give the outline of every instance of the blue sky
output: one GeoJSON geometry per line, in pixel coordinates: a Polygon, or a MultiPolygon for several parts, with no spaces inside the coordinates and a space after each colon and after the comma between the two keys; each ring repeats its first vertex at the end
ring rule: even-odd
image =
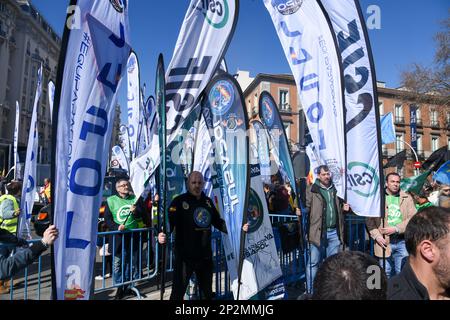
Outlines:
{"type": "MultiPolygon", "coordinates": [[[[366,19],[369,15],[365,12],[370,5],[379,6],[381,14],[381,29],[368,29],[376,68],[377,80],[386,82],[386,86],[394,88],[400,85],[400,71],[413,62],[419,62],[428,65],[432,63],[434,51],[433,35],[440,30],[440,21],[448,17],[450,6],[448,0],[430,0],[426,2],[417,0],[359,0],[366,19]]],[[[138,55],[141,71],[141,85],[145,82],[147,86],[147,94],[153,94],[156,65],[159,52],[164,55],[165,65],[169,64],[182,22],[190,0],[130,0],[129,10],[131,34],[131,43],[138,55]]],[[[235,33],[226,55],[226,59],[230,74],[239,70],[248,70],[253,77],[260,73],[291,73],[271,19],[261,0],[240,0],[239,18],[235,33]]],[[[32,0],[32,2],[58,34],[62,35],[66,9],[69,1],[59,0],[32,0]]],[[[119,101],[124,111],[126,106],[126,92],[123,84],[119,94],[119,101]]],[[[122,119],[126,119],[125,112],[122,112],[122,119]]]]}

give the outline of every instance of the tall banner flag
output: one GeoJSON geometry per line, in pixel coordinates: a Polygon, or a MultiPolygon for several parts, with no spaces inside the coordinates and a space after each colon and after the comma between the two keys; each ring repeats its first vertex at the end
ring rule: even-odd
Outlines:
{"type": "MultiPolygon", "coordinates": [[[[158,227],[160,232],[167,233],[167,223],[168,219],[167,214],[168,203],[167,199],[166,166],[167,157],[166,150],[167,146],[166,105],[166,86],[164,74],[165,70],[163,57],[161,53],[158,58],[156,77],[155,93],[156,97],[156,107],[158,111],[160,121],[158,129],[160,152],[160,166],[159,164],[160,173],[158,191],[160,198],[158,208],[158,213],[160,224],[158,227]]],[[[163,244],[162,253],[162,268],[160,281],[161,287],[160,299],[163,300],[165,288],[165,282],[166,260],[167,255],[166,246],[163,244]]]]}
{"type": "Polygon", "coordinates": [[[127,66],[127,97],[128,119],[128,132],[130,141],[130,145],[131,159],[132,160],[137,156],[139,128],[140,118],[140,90],[139,71],[139,67],[138,60],[136,54],[132,51],[128,59],[127,66]]]}
{"type": "Polygon", "coordinates": [[[48,99],[50,111],[50,121],[52,121],[53,110],[55,91],[55,86],[53,82],[54,81],[49,81],[48,86],[48,99]]]}
{"type": "Polygon", "coordinates": [[[226,223],[228,235],[222,237],[229,240],[229,248],[225,245],[228,269],[236,271],[237,277],[231,279],[231,288],[236,299],[239,297],[243,249],[245,238],[242,228],[247,216],[247,206],[249,187],[249,149],[247,133],[248,127],[247,113],[245,109],[245,103],[240,87],[234,78],[228,74],[223,73],[213,78],[205,91],[205,97],[203,103],[203,112],[208,129],[213,130],[211,137],[215,156],[214,166],[217,179],[212,183],[218,185],[220,199],[219,203],[222,208],[221,214],[226,223]]]}
{"type": "Polygon", "coordinates": [[[201,172],[204,178],[205,183],[204,190],[203,190],[208,197],[212,198],[214,197],[213,193],[212,174],[214,158],[213,149],[211,141],[211,137],[210,132],[206,124],[205,119],[202,112],[200,118],[200,122],[198,123],[197,134],[196,139],[195,137],[194,155],[193,171],[201,172]]]}
{"type": "Polygon", "coordinates": [[[127,160],[125,154],[120,146],[117,145],[112,148],[112,155],[118,163],[119,166],[120,164],[120,167],[128,172],[129,172],[129,165],[127,160]]]}
{"type": "Polygon", "coordinates": [[[42,90],[43,71],[42,64],[41,64],[37,74],[37,85],[34,102],[29,132],[24,173],[24,182],[22,188],[21,203],[20,201],[21,213],[19,216],[18,231],[17,236],[20,238],[29,240],[31,237],[30,223],[35,197],[37,179],[36,172],[38,148],[37,116],[37,111],[42,90]]]}
{"type": "Polygon", "coordinates": [[[293,189],[296,190],[297,196],[300,193],[296,189],[296,183],[294,171],[290,154],[290,151],[283,123],[274,99],[267,91],[263,91],[260,95],[259,104],[259,115],[268,132],[273,144],[272,153],[275,153],[275,159],[278,159],[279,163],[280,176],[282,177],[284,183],[289,182],[293,189]]]}
{"type": "Polygon", "coordinates": [[[311,136],[322,161],[329,166],[339,197],[345,199],[346,178],[345,130],[344,132],[345,119],[342,92],[340,61],[335,48],[334,36],[321,9],[316,1],[263,0],[265,5],[270,14],[282,45],[296,82],[300,99],[304,107],[308,126],[311,136]]]}
{"type": "Polygon", "coordinates": [[[18,141],[19,127],[20,113],[20,109],[18,101],[16,101],[16,115],[15,119],[14,140],[13,152],[14,156],[14,180],[16,180],[20,178],[20,168],[18,150],[18,141]]]}
{"type": "Polygon", "coordinates": [[[231,40],[237,21],[239,5],[239,0],[219,0],[212,3],[205,1],[191,0],[180,31],[171,61],[166,71],[166,84],[167,96],[166,103],[168,108],[167,117],[168,143],[175,139],[177,131],[193,108],[198,103],[200,94],[205,88],[216,71],[224,55],[231,40]]]}
{"type": "Polygon", "coordinates": [[[259,136],[264,132],[255,129],[254,124],[261,124],[261,122],[255,120],[250,123],[250,146],[254,153],[252,156],[256,159],[256,164],[251,164],[250,174],[251,186],[249,192],[247,215],[247,221],[249,224],[249,229],[246,237],[244,249],[244,260],[242,272],[242,281],[239,299],[249,299],[266,288],[272,293],[270,297],[264,297],[272,299],[284,297],[285,292],[283,282],[279,279],[282,275],[271,222],[269,216],[269,212],[261,178],[260,165],[257,163],[259,158],[258,152],[259,136]],[[280,280],[275,285],[271,285],[276,279],[280,280]]]}
{"type": "Polygon", "coordinates": [[[119,141],[120,145],[122,148],[128,161],[129,161],[130,163],[131,159],[130,140],[128,132],[128,128],[126,125],[122,124],[119,128],[119,141]]]}
{"type": "Polygon", "coordinates": [[[410,106],[410,125],[411,141],[411,145],[413,149],[417,152],[417,106],[412,104],[410,106]]]}
{"type": "Polygon", "coordinates": [[[381,132],[382,144],[388,144],[392,143],[396,141],[395,129],[392,112],[390,112],[386,114],[381,116],[380,120],[381,128],[381,132]]]}
{"type": "Polygon", "coordinates": [[[70,2],[78,12],[76,19],[69,13],[65,27],[56,83],[54,115],[55,122],[53,134],[52,167],[52,196],[53,201],[52,216],[59,231],[59,237],[54,245],[53,299],[88,300],[91,292],[96,249],[98,217],[102,194],[104,174],[106,169],[114,120],[117,92],[126,68],[131,49],[129,42],[128,1],[105,1],[79,0],[70,2]],[[69,25],[75,20],[76,27],[69,25]]]}
{"type": "Polygon", "coordinates": [[[384,210],[383,191],[384,186],[380,181],[382,167],[380,118],[376,85],[375,70],[365,21],[358,0],[345,0],[339,1],[319,0],[324,12],[329,18],[337,40],[337,50],[342,61],[342,71],[345,79],[343,84],[345,91],[347,158],[347,201],[356,214],[369,217],[379,217],[384,210]]]}
{"type": "Polygon", "coordinates": [[[260,168],[260,175],[263,182],[269,184],[271,183],[270,176],[278,171],[278,167],[276,166],[275,161],[271,161],[270,156],[270,138],[267,131],[266,127],[258,120],[251,120],[251,126],[255,134],[255,143],[251,143],[250,145],[252,152],[256,156],[252,158],[256,160],[255,162],[251,161],[251,165],[259,164],[260,168]]]}

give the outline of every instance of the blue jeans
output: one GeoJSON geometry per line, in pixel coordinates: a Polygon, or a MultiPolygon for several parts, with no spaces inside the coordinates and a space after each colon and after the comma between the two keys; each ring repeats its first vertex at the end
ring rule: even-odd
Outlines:
{"type": "Polygon", "coordinates": [[[136,239],[133,239],[133,246],[131,249],[131,239],[130,234],[126,234],[124,237],[125,242],[121,246],[121,250],[116,250],[114,257],[113,266],[113,281],[115,285],[127,282],[131,280],[131,273],[133,273],[133,280],[138,278],[138,247],[136,239]]]}
{"type": "Polygon", "coordinates": [[[320,263],[326,258],[330,256],[339,252],[339,248],[341,244],[337,233],[337,229],[332,229],[331,231],[327,231],[327,244],[321,243],[321,248],[318,247],[310,242],[310,251],[306,271],[307,289],[309,294],[313,292],[313,282],[317,272],[320,263]]]}
{"type": "MultiPolygon", "coordinates": [[[[405,240],[401,240],[391,239],[390,243],[391,249],[391,256],[386,258],[385,269],[386,274],[389,279],[391,276],[399,274],[405,263],[407,259],[408,255],[405,244],[405,240]]],[[[381,267],[383,267],[383,260],[382,257],[379,261],[381,267]]]]}

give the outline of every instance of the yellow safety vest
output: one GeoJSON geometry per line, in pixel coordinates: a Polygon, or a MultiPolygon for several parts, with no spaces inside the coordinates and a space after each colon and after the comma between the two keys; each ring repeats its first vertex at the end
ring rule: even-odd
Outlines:
{"type": "MultiPolygon", "coordinates": [[[[11,219],[2,219],[0,216],[0,221],[1,223],[0,228],[4,229],[11,233],[15,234],[17,232],[18,218],[19,217],[15,217],[11,219]]],[[[14,210],[15,210],[19,209],[19,205],[15,197],[11,195],[4,195],[0,197],[0,203],[7,199],[12,201],[14,210]]]]}

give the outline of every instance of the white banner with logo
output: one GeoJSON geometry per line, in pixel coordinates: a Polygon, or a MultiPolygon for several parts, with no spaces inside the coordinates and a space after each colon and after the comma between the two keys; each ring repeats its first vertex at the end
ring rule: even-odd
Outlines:
{"type": "Polygon", "coordinates": [[[180,128],[185,119],[197,102],[200,93],[204,90],[220,63],[233,34],[238,14],[238,0],[201,1],[197,0],[191,0],[182,25],[174,51],[172,59],[166,71],[166,104],[168,108],[167,117],[168,145],[174,140],[177,134],[176,130],[180,128]]]}
{"type": "Polygon", "coordinates": [[[14,175],[14,179],[17,180],[20,178],[20,168],[18,150],[18,140],[19,128],[20,122],[19,124],[20,116],[20,110],[19,103],[20,102],[16,101],[16,108],[15,123],[13,147],[14,163],[14,169],[15,167],[14,175]]]}
{"type": "Polygon", "coordinates": [[[148,179],[152,176],[160,162],[160,149],[159,144],[158,133],[156,130],[156,134],[153,135],[152,142],[147,148],[147,149],[143,151],[142,155],[134,159],[130,164],[130,182],[137,199],[141,195],[149,182],[148,179]]]}
{"type": "Polygon", "coordinates": [[[127,126],[122,124],[119,128],[119,143],[124,152],[125,155],[129,163],[131,160],[130,140],[129,137],[128,130],[127,126]]]}
{"type": "Polygon", "coordinates": [[[338,49],[342,59],[345,82],[346,126],[347,152],[347,200],[355,214],[371,217],[379,217],[381,213],[381,194],[383,186],[380,182],[381,167],[380,158],[381,138],[378,106],[376,94],[376,83],[369,41],[365,24],[358,2],[354,0],[321,0],[324,9],[330,19],[337,39],[338,49]]]}
{"type": "Polygon", "coordinates": [[[38,149],[37,113],[37,111],[42,90],[43,69],[41,64],[37,74],[37,85],[33,107],[32,116],[29,131],[26,158],[24,172],[24,180],[22,188],[22,192],[20,206],[21,212],[19,216],[18,230],[17,234],[19,238],[30,240],[31,236],[30,224],[35,196],[37,179],[36,172],[38,149]]]}
{"type": "Polygon", "coordinates": [[[117,93],[121,80],[127,69],[127,62],[131,49],[129,43],[128,1],[106,1],[78,0],[75,17],[69,14],[67,21],[73,22],[77,27],[66,25],[63,38],[68,41],[62,48],[64,63],[59,70],[55,97],[56,135],[53,142],[55,157],[52,161],[54,190],[53,209],[54,222],[59,231],[59,237],[54,246],[54,255],[56,298],[68,300],[88,300],[90,295],[96,251],[98,214],[102,198],[103,182],[107,164],[115,112],[117,93]]]}
{"type": "Polygon", "coordinates": [[[116,145],[112,149],[112,153],[111,168],[119,168],[119,167],[129,172],[129,167],[128,162],[123,151],[121,147],[116,145]]]}
{"type": "Polygon", "coordinates": [[[340,66],[332,32],[321,9],[316,1],[288,0],[264,0],[265,5],[270,14],[282,45],[296,82],[300,98],[303,104],[311,136],[322,161],[329,166],[339,197],[344,198],[346,185],[345,174],[345,153],[344,108],[343,104],[340,66]]]}
{"type": "Polygon", "coordinates": [[[130,146],[131,157],[131,161],[137,156],[139,131],[140,127],[140,114],[141,110],[140,105],[140,95],[139,66],[136,54],[133,52],[131,52],[127,64],[127,97],[128,119],[128,130],[130,146]]]}
{"type": "Polygon", "coordinates": [[[309,159],[310,163],[310,170],[312,173],[313,178],[313,182],[316,180],[317,176],[316,170],[321,164],[320,160],[317,155],[314,144],[308,144],[306,147],[306,153],[309,159]]]}
{"type": "Polygon", "coordinates": [[[48,100],[50,112],[50,121],[52,121],[53,109],[54,102],[55,86],[53,82],[51,81],[49,81],[48,86],[48,100]]]}

